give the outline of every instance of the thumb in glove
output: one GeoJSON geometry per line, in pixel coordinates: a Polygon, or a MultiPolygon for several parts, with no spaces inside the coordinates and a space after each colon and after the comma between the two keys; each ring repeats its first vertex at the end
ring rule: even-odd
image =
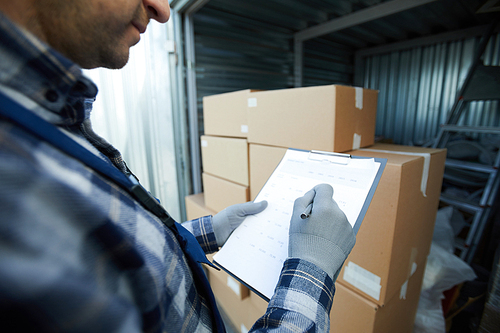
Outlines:
{"type": "Polygon", "coordinates": [[[268,205],[267,201],[262,201],[257,203],[249,202],[233,205],[226,208],[222,211],[213,216],[212,223],[214,232],[218,246],[223,246],[231,233],[235,229],[242,223],[246,216],[256,214],[262,212],[268,205]]]}

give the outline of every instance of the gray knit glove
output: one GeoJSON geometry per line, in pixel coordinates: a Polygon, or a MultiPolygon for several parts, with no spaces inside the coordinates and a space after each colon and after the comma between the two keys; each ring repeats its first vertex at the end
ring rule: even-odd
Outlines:
{"type": "Polygon", "coordinates": [[[295,200],[289,231],[289,246],[288,251],[289,257],[304,259],[313,263],[322,269],[335,281],[344,262],[355,244],[355,236],[352,228],[345,215],[333,199],[333,188],[329,185],[325,184],[321,184],[316,186],[302,197],[295,200]],[[303,220],[300,215],[311,202],[313,204],[310,216],[303,220]]]}
{"type": "Polygon", "coordinates": [[[259,213],[265,209],[268,205],[267,201],[262,201],[257,203],[249,202],[230,206],[213,216],[212,222],[215,235],[218,246],[223,246],[231,233],[235,229],[240,225],[247,216],[259,213]]]}

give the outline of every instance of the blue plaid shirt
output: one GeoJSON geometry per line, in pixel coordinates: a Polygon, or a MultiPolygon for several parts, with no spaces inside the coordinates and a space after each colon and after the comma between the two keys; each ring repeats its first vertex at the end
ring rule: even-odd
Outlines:
{"type": "MultiPolygon", "coordinates": [[[[193,277],[180,246],[172,232],[121,188],[83,164],[0,117],[0,331],[77,332],[212,332],[212,313],[206,300],[197,292],[193,277]]],[[[97,87],[81,74],[81,69],[12,23],[0,13],[0,90],[65,133],[100,158],[127,174],[128,169],[119,152],[92,131],[89,116],[92,103],[97,93],[97,87]]],[[[329,313],[333,302],[334,284],[327,274],[311,263],[292,258],[286,261],[275,293],[264,316],[253,326],[252,331],[300,332],[325,332],[329,330],[329,313]]],[[[218,249],[212,227],[212,218],[208,216],[182,224],[195,235],[206,254],[218,249]]]]}

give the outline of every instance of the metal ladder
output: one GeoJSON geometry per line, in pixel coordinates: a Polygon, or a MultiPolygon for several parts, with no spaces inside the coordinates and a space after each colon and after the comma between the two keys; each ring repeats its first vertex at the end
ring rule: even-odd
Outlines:
{"type": "MultiPolygon", "coordinates": [[[[446,123],[442,125],[433,144],[434,149],[446,147],[452,133],[467,133],[500,134],[500,127],[470,126],[459,126],[459,121],[468,104],[473,101],[500,100],[500,66],[484,66],[481,60],[482,56],[498,22],[494,21],[490,25],[479,44],[465,80],[447,117],[446,123]]],[[[468,263],[472,262],[491,213],[500,185],[500,151],[491,166],[470,162],[455,160],[447,158],[445,167],[471,171],[484,174],[487,179],[479,203],[471,202],[446,195],[442,193],[440,199],[442,203],[453,206],[472,215],[472,221],[464,241],[456,246],[461,258],[468,263]]]]}

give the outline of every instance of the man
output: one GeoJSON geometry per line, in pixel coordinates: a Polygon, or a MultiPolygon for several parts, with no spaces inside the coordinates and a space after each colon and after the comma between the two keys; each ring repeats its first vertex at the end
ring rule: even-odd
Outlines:
{"type": "MultiPolygon", "coordinates": [[[[197,332],[224,331],[213,297],[199,263],[207,261],[202,251],[215,252],[247,215],[265,210],[266,203],[248,203],[232,206],[217,214],[178,225],[139,184],[122,159],[119,152],[92,131],[89,118],[91,105],[97,93],[95,85],[82,75],[80,68],[121,68],[127,63],[130,47],[137,43],[152,18],[164,24],[169,18],[168,0],[0,0],[0,323],[2,331],[73,332],[197,332]]],[[[335,279],[355,241],[351,226],[332,198],[332,188],[327,185],[318,185],[296,201],[290,226],[289,259],[285,262],[280,280],[266,313],[253,327],[253,331],[328,331],[335,279]],[[313,206],[309,220],[300,220],[300,214],[312,202],[313,206]]]]}

